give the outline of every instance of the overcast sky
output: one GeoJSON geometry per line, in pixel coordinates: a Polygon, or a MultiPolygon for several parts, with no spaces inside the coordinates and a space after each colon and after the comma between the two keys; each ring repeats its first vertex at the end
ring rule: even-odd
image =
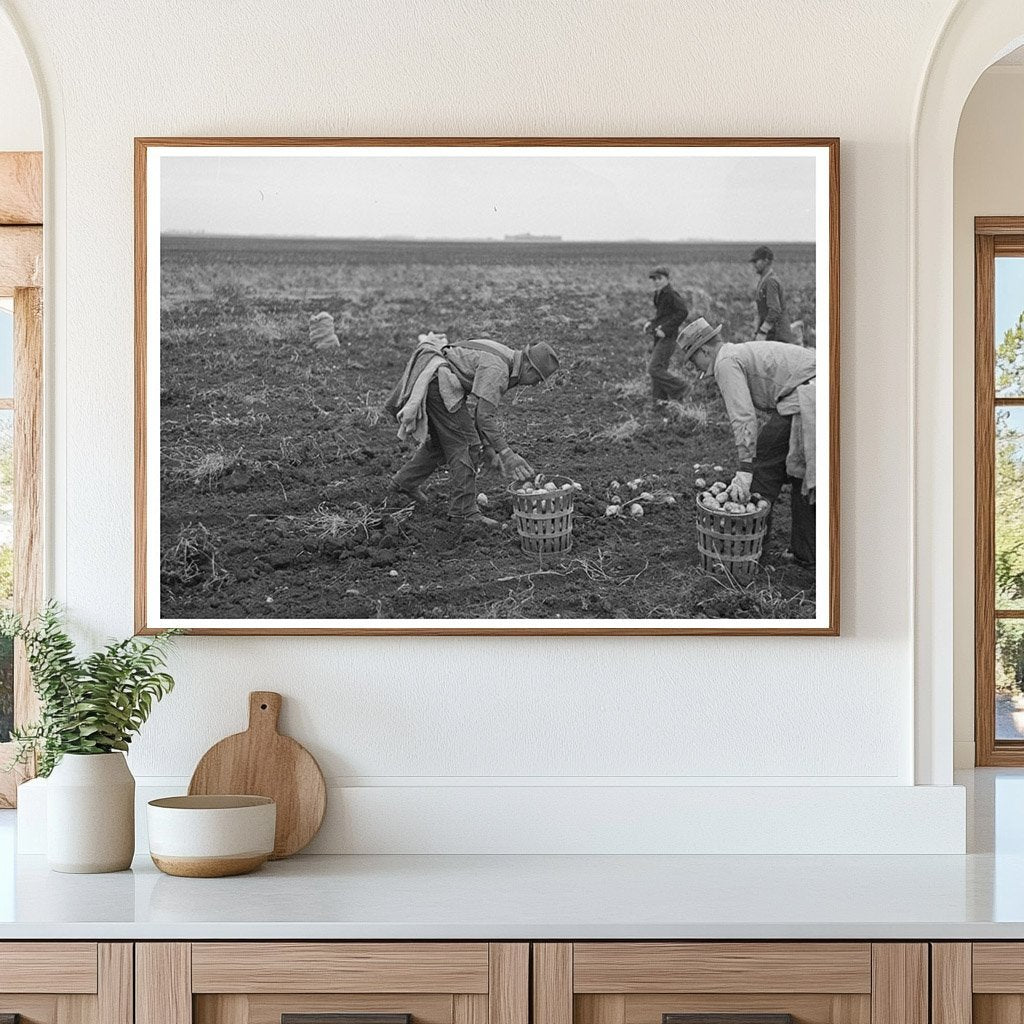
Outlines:
{"type": "Polygon", "coordinates": [[[628,150],[563,150],[550,154],[460,150],[460,157],[434,148],[413,156],[408,150],[318,150],[316,156],[293,150],[249,155],[161,155],[161,231],[336,237],[381,237],[393,235],[440,238],[501,237],[521,233],[560,235],[567,240],[706,239],[729,241],[813,241],[815,236],[815,163],[813,155],[770,156],[761,151],[739,156],[733,151],[719,156],[682,150],[641,157],[628,150]]]}

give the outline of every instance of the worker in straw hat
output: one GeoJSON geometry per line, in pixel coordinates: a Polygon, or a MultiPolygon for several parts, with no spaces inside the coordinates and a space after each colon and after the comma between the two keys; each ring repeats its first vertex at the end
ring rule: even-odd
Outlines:
{"type": "Polygon", "coordinates": [[[475,339],[450,346],[446,334],[428,333],[421,336],[402,376],[385,405],[399,423],[398,437],[420,441],[414,456],[391,478],[391,496],[417,505],[427,502],[421,485],[442,465],[449,469],[451,487],[448,517],[457,524],[497,527],[497,521],[484,515],[476,504],[475,471],[485,448],[493,450],[498,469],[511,481],[522,481],[535,474],[531,465],[508,445],[498,419],[498,406],[511,387],[536,385],[551,377],[560,366],[552,346],[542,341],[517,351],[491,339],[475,339]]]}
{"type": "Polygon", "coordinates": [[[697,318],[680,332],[679,343],[683,360],[693,362],[702,377],[712,372],[722,395],[733,431],[740,464],[727,490],[732,500],[745,505],[754,491],[774,504],[785,482],[792,483],[792,531],[788,557],[807,566],[815,562],[814,455],[816,351],[777,341],[757,341],[738,344],[725,343],[720,336],[722,326],[713,327],[703,318],[697,318]],[[757,412],[768,413],[767,420],[759,430],[757,412]]]}

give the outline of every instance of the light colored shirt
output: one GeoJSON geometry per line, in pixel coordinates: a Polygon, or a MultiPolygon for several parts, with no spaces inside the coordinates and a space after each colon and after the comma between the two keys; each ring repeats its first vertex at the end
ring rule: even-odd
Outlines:
{"type": "Polygon", "coordinates": [[[791,396],[797,387],[813,379],[816,374],[816,351],[776,341],[756,341],[737,344],[724,344],[718,351],[713,371],[727,409],[741,463],[751,463],[755,457],[758,430],[757,411],[778,412],[779,401],[791,396]]]}
{"type": "Polygon", "coordinates": [[[498,452],[503,451],[508,445],[497,416],[497,410],[502,398],[509,389],[513,373],[518,380],[522,354],[490,339],[475,339],[444,349],[444,355],[467,395],[467,404],[482,442],[498,452]]]}

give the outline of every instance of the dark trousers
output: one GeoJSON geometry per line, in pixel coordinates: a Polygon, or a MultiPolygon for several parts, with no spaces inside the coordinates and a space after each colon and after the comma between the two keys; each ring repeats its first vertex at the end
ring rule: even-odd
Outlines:
{"type": "Polygon", "coordinates": [[[465,518],[477,512],[475,485],[475,457],[479,455],[480,441],[471,415],[464,402],[454,413],[448,410],[441,396],[436,379],[429,384],[426,397],[426,411],[428,423],[428,436],[411,458],[394,477],[394,483],[402,489],[410,490],[421,485],[442,465],[448,465],[451,487],[449,514],[454,519],[465,518]]]}
{"type": "Polygon", "coordinates": [[[648,371],[652,384],[652,395],[655,402],[672,399],[679,400],[689,391],[687,382],[669,370],[669,364],[677,346],[675,338],[666,337],[661,339],[655,339],[648,367],[648,371]]]}
{"type": "MultiPolygon", "coordinates": [[[[754,461],[752,490],[774,504],[784,484],[788,481],[792,484],[790,549],[798,560],[813,563],[816,555],[816,520],[814,507],[802,493],[802,479],[789,477],[786,471],[786,462],[789,449],[792,417],[773,412],[770,419],[760,430],[757,440],[757,454],[754,461]]],[[[769,520],[769,536],[772,525],[769,520]]]]}

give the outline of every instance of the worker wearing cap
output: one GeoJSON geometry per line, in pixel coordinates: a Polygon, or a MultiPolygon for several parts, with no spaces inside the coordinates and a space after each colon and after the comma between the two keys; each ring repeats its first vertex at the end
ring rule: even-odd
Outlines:
{"type": "Polygon", "coordinates": [[[402,424],[415,424],[421,415],[420,427],[398,432],[400,436],[414,436],[422,441],[413,456],[391,480],[391,493],[418,504],[427,500],[421,486],[442,464],[448,467],[451,483],[449,517],[454,521],[491,527],[499,525],[476,507],[475,468],[484,447],[493,450],[504,477],[519,482],[535,474],[529,463],[509,446],[498,420],[498,407],[507,391],[517,386],[533,386],[549,378],[560,366],[552,347],[543,341],[517,351],[490,339],[476,339],[449,346],[445,335],[423,335],[402,377],[386,406],[402,424]]]}
{"type": "Polygon", "coordinates": [[[793,343],[783,289],[774,269],[774,252],[769,246],[758,246],[753,252],[749,260],[758,276],[758,282],[755,292],[756,316],[754,341],[771,340],[789,343],[793,343]]]}
{"type": "Polygon", "coordinates": [[[738,453],[739,467],[727,490],[732,500],[746,505],[753,491],[774,504],[786,482],[792,483],[790,558],[805,565],[815,563],[815,518],[813,489],[803,486],[814,481],[813,446],[798,445],[803,458],[802,479],[791,475],[791,454],[795,450],[794,415],[808,411],[813,424],[814,382],[816,375],[816,350],[774,341],[729,344],[720,339],[721,326],[713,327],[702,317],[684,327],[679,339],[683,359],[692,361],[702,375],[713,373],[725,403],[738,453]],[[758,412],[769,414],[762,427],[758,428],[758,412]]]}
{"type": "Polygon", "coordinates": [[[651,354],[648,366],[654,403],[658,405],[670,399],[677,400],[687,392],[687,383],[669,370],[670,361],[676,348],[676,337],[689,312],[684,299],[669,285],[669,269],[662,265],[653,269],[648,276],[655,288],[653,299],[655,310],[655,317],[644,324],[643,333],[653,335],[651,354]]]}

